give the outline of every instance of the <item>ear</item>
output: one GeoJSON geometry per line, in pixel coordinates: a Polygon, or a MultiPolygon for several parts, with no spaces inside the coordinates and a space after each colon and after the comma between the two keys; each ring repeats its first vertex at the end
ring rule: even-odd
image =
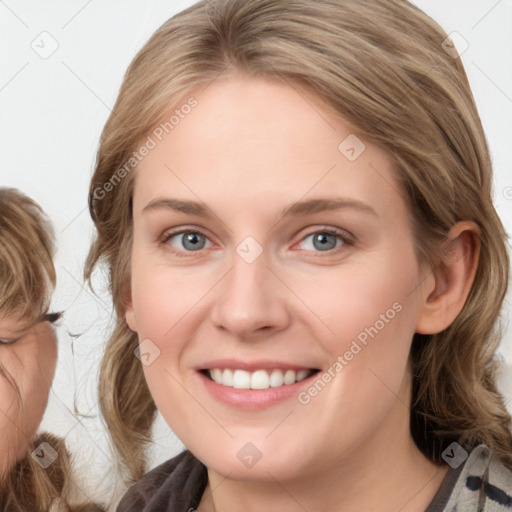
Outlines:
{"type": "Polygon", "coordinates": [[[447,328],[455,319],[462,309],[471,288],[476,272],[479,256],[480,247],[479,228],[474,222],[464,221],[456,223],[448,234],[448,239],[442,246],[443,251],[440,261],[432,271],[429,280],[434,282],[434,290],[424,292],[425,296],[422,300],[422,309],[416,327],[416,332],[422,334],[436,334],[447,328]]]}
{"type": "Polygon", "coordinates": [[[125,306],[125,319],[131,331],[137,332],[137,327],[136,320],[133,308],[133,302],[131,294],[131,286],[129,280],[123,287],[121,292],[123,299],[123,303],[125,306]]]}
{"type": "Polygon", "coordinates": [[[131,303],[130,306],[126,308],[125,313],[125,318],[128,325],[131,331],[136,332],[137,332],[137,329],[135,317],[131,303]]]}

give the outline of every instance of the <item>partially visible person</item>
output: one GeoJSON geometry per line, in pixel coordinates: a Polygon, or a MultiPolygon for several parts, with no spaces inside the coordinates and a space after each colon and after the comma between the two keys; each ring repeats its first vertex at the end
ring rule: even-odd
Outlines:
{"type": "Polygon", "coordinates": [[[19,191],[9,188],[0,188],[0,508],[1,512],[72,511],[100,511],[95,505],[71,507],[65,497],[69,487],[70,459],[63,440],[49,434],[36,434],[45,410],[57,360],[57,339],[53,324],[59,319],[61,313],[51,313],[49,309],[52,293],[56,283],[56,276],[53,262],[54,246],[52,228],[40,206],[19,191]]]}

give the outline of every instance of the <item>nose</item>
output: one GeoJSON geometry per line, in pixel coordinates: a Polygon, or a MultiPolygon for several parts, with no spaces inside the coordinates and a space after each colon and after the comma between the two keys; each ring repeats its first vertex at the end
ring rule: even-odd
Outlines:
{"type": "Polygon", "coordinates": [[[239,339],[248,340],[276,333],[286,328],[290,321],[290,309],[288,305],[284,286],[275,275],[267,266],[267,261],[263,254],[252,263],[245,262],[238,254],[234,254],[233,268],[216,288],[216,294],[211,311],[211,318],[215,326],[228,332],[239,339]]]}

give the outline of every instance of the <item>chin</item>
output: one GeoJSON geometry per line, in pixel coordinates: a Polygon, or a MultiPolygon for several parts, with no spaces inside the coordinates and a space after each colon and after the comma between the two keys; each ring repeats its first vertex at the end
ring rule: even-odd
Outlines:
{"type": "Polygon", "coordinates": [[[297,466],[297,451],[292,451],[288,457],[284,450],[265,448],[260,442],[261,452],[252,443],[243,443],[241,449],[237,441],[233,445],[227,446],[223,449],[197,451],[190,449],[194,454],[209,470],[231,480],[263,482],[288,480],[300,474],[301,468],[297,466]],[[265,456],[265,451],[272,454],[265,456]]]}

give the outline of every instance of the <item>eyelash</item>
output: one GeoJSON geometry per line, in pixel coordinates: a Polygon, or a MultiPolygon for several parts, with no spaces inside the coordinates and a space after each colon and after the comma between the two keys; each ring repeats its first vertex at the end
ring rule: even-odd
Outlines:
{"type": "Polygon", "coordinates": [[[9,340],[5,339],[1,339],[0,337],[0,346],[3,345],[12,345],[16,343],[21,338],[11,339],[9,340]]]}
{"type": "MultiPolygon", "coordinates": [[[[302,242],[309,237],[316,234],[327,234],[332,235],[338,238],[342,241],[342,245],[324,252],[330,255],[337,252],[345,247],[350,246],[354,244],[353,239],[349,237],[347,233],[338,229],[330,227],[323,227],[325,228],[318,229],[307,234],[299,241],[302,242]]],[[[167,245],[167,247],[173,247],[168,243],[173,237],[184,234],[195,234],[203,236],[208,240],[209,240],[208,236],[200,230],[192,229],[182,229],[176,231],[164,233],[160,241],[161,245],[167,245]]],[[[177,256],[185,258],[190,257],[196,252],[198,253],[202,251],[202,249],[195,251],[181,251],[171,248],[170,251],[177,256]]],[[[313,252],[321,253],[325,251],[314,251],[313,252]]]]}
{"type": "MultiPolygon", "coordinates": [[[[47,321],[53,324],[54,323],[58,321],[61,317],[62,316],[62,312],[59,312],[55,313],[46,313],[42,316],[40,321],[43,322],[47,321]]],[[[13,339],[1,339],[0,337],[0,346],[3,345],[12,345],[19,341],[24,335],[22,335],[17,338],[13,339]]]]}

